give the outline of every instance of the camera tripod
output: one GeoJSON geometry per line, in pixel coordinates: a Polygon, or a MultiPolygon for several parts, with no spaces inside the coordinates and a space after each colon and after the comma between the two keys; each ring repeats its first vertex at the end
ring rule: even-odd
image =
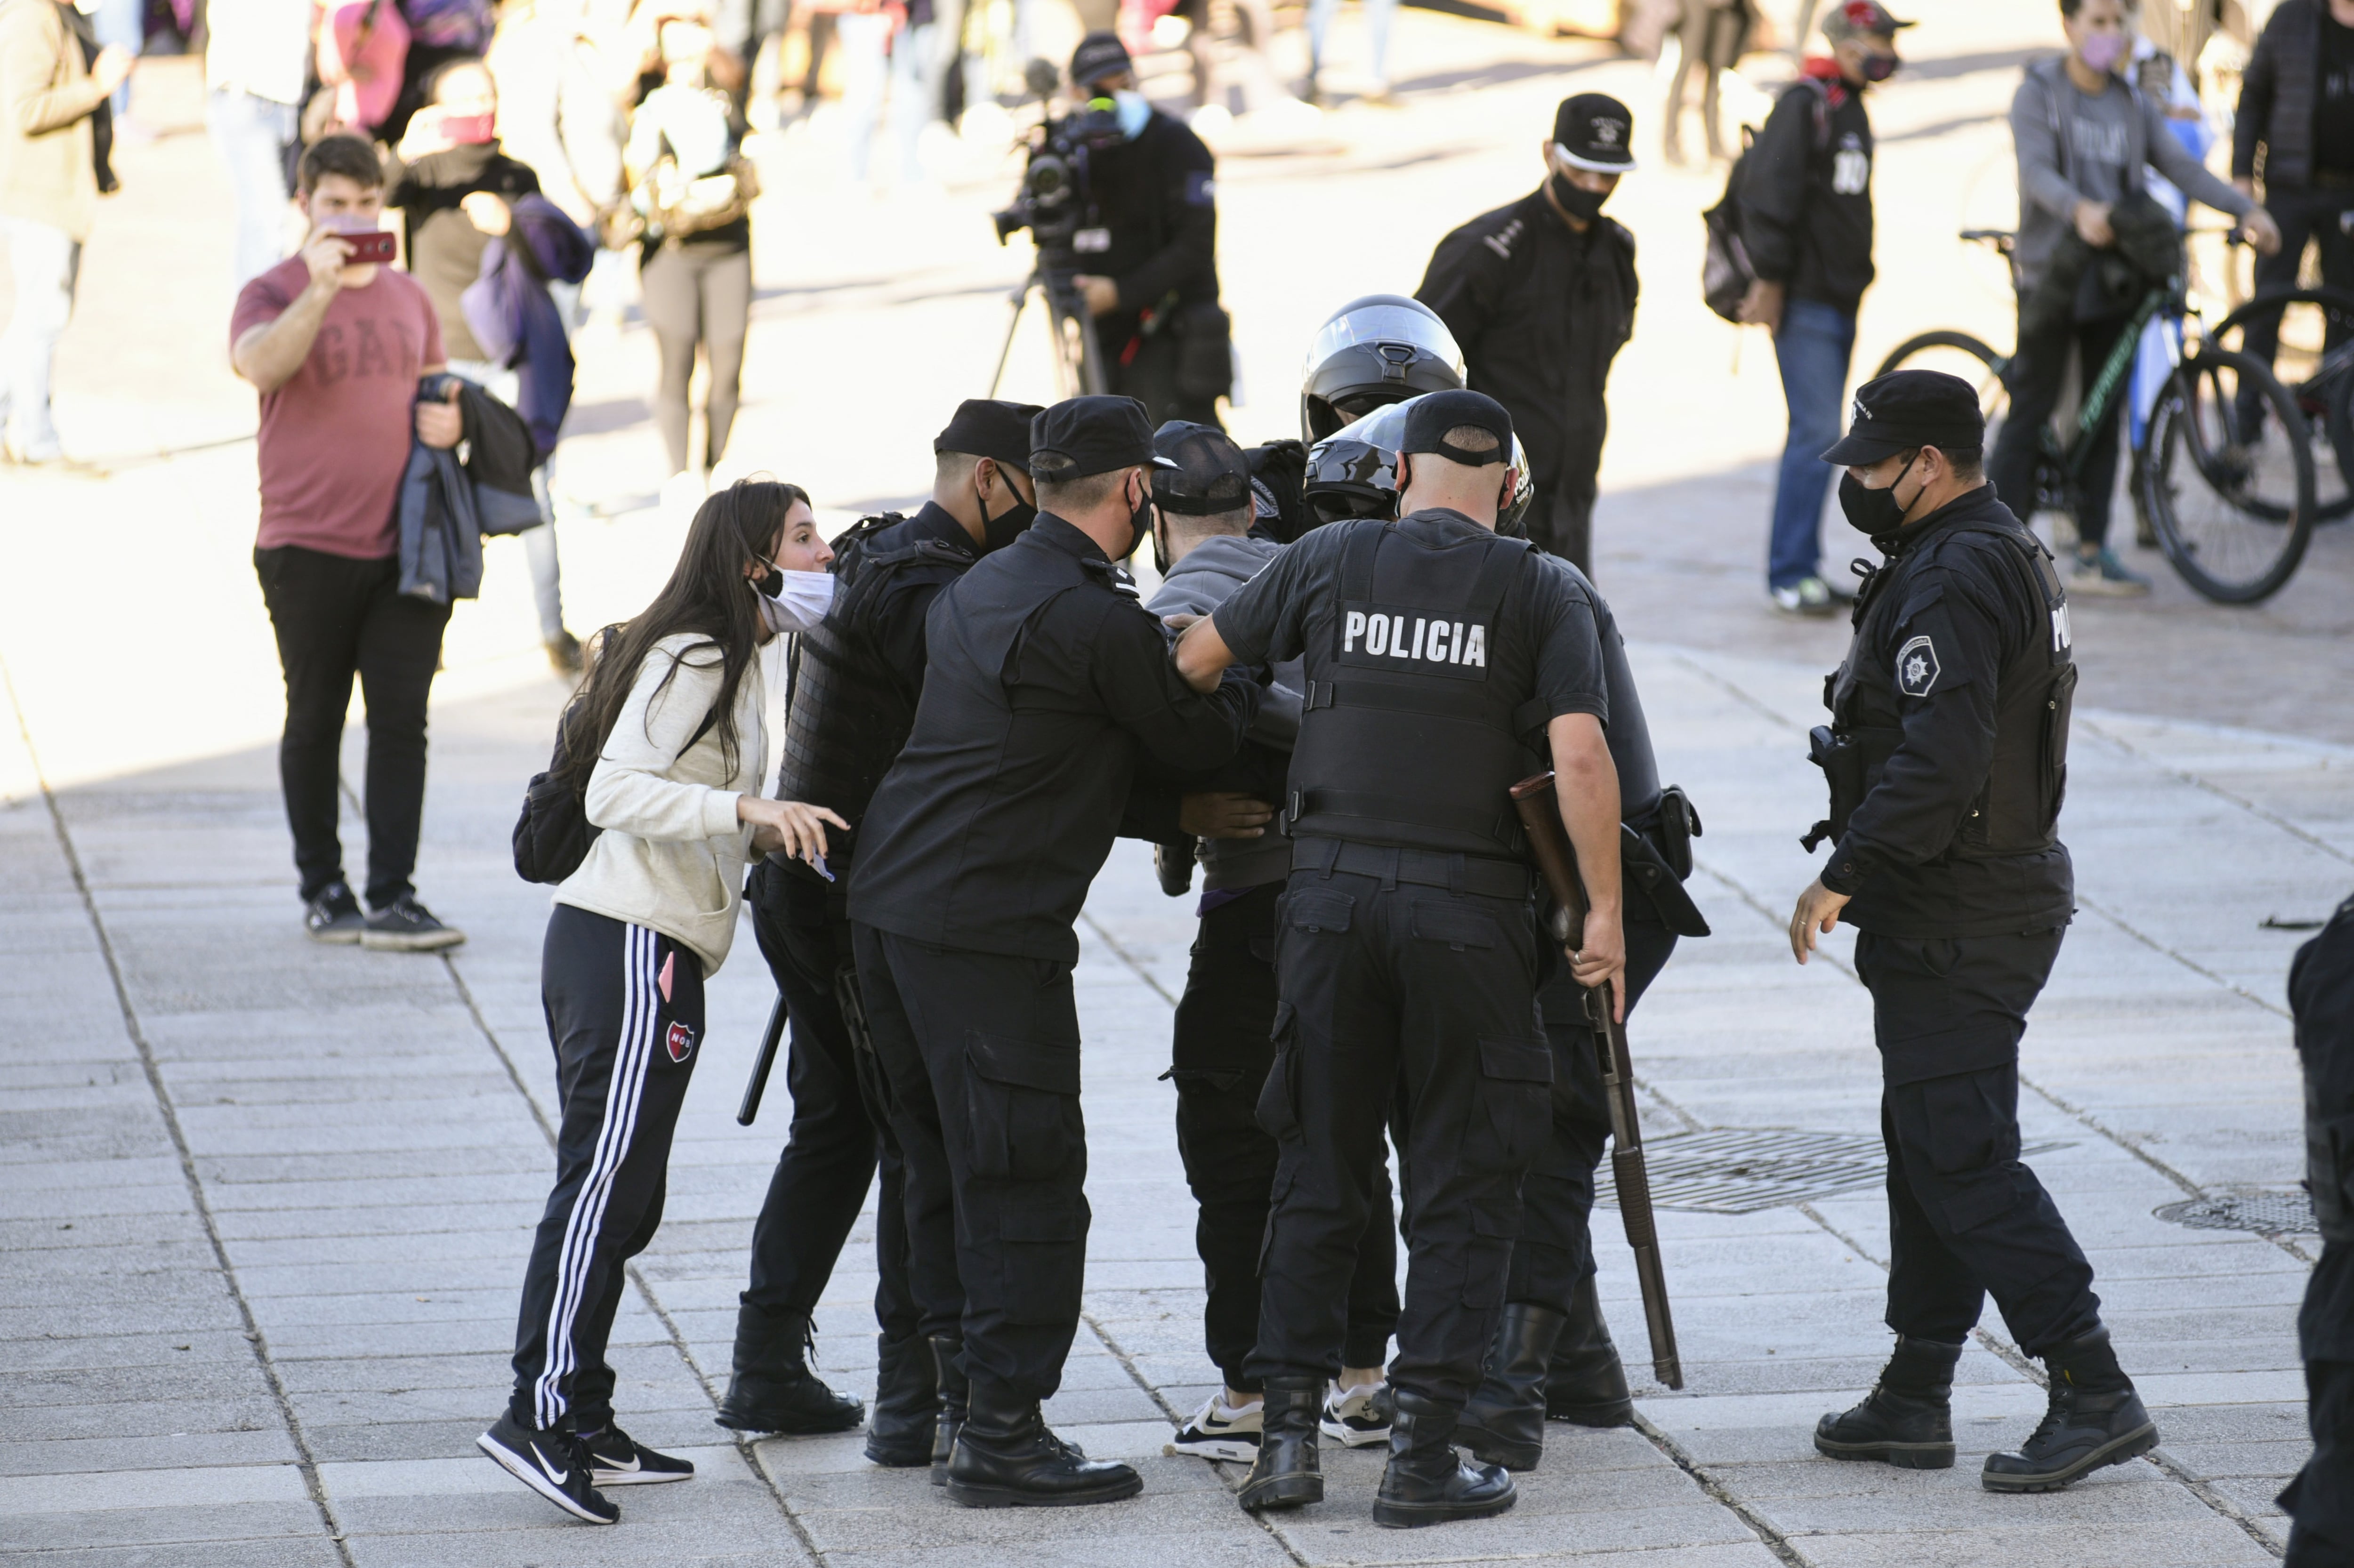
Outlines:
{"type": "Polygon", "coordinates": [[[987,396],[996,397],[1019,326],[1033,291],[1044,296],[1055,350],[1058,400],[1082,395],[1104,395],[1108,389],[1103,359],[1091,316],[1074,282],[1076,269],[1051,267],[1042,262],[1011,296],[1013,313],[987,396]]]}

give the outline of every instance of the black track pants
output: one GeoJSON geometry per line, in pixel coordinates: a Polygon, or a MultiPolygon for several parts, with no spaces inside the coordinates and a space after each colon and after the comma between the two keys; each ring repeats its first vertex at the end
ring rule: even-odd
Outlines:
{"type": "Polygon", "coordinates": [[[962,1332],[969,1377],[1002,1398],[1044,1401],[1056,1392],[1078,1321],[1090,1211],[1084,1193],[1087,1152],[1080,1101],[1080,1044],[1069,964],[938,947],[855,925],[857,969],[875,1044],[891,1089],[893,1122],[907,1162],[913,1282],[928,1333],[962,1332]]]}
{"type": "Polygon", "coordinates": [[[705,1000],[700,961],[690,949],[651,929],[560,904],[551,913],[543,951],[543,1003],[555,1055],[560,1103],[557,1180],[537,1230],[526,1274],[517,1330],[512,1414],[522,1424],[545,1429],[569,1414],[585,1432],[610,1421],[614,1379],[604,1351],[626,1282],[625,1264],[650,1243],[661,1221],[672,1136],[704,1034],[705,1000]]]}
{"type": "MultiPolygon", "coordinates": [[[[1281,884],[1267,884],[1213,909],[1201,919],[1184,991],[1176,1009],[1171,1074],[1177,1092],[1176,1132],[1188,1182],[1198,1204],[1196,1243],[1208,1287],[1204,1327],[1207,1352],[1232,1389],[1257,1393],[1261,1384],[1245,1371],[1257,1331],[1260,1308],[1259,1261],[1278,1161],[1277,1142],[1257,1124],[1256,1109],[1276,1053],[1272,1034],[1278,1002],[1273,952],[1281,884]]],[[[1379,1191],[1371,1200],[1348,1290],[1341,1366],[1363,1368],[1382,1365],[1400,1311],[1395,1282],[1395,1232],[1385,1170],[1375,1171],[1379,1191]]]]}
{"type": "Polygon", "coordinates": [[[894,1340],[917,1332],[920,1319],[908,1286],[904,1168],[898,1147],[887,1126],[887,1094],[873,1053],[858,1048],[837,1000],[840,983],[854,984],[849,924],[826,919],[822,892],[794,887],[791,874],[764,863],[753,876],[755,933],[791,1019],[786,1077],[791,1101],[791,1122],[754,1231],[749,1283],[742,1300],[774,1313],[813,1312],[874,1180],[879,1175],[875,1234],[878,1281],[875,1304],[878,1326],[894,1340]]]}
{"type": "Polygon", "coordinates": [[[1385,1121],[1398,1139],[1409,1269],[1390,1379],[1399,1388],[1459,1409],[1477,1383],[1502,1298],[1511,1244],[1521,1228],[1521,1181],[1547,1138],[1553,1064],[1534,1008],[1538,934],[1527,903],[1345,874],[1294,871],[1279,915],[1278,1055],[1259,1104],[1260,1123],[1278,1138],[1279,1155],[1262,1268],[1262,1315],[1250,1373],[1331,1376],[1340,1369],[1348,1287],[1377,1187],[1385,1121]]]}

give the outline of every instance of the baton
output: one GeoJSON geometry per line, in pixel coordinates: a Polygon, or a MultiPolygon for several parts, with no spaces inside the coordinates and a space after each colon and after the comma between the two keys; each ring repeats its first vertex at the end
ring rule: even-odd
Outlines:
{"type": "MultiPolygon", "coordinates": [[[[1614,1018],[1610,986],[1583,990],[1585,1011],[1596,1044],[1612,1130],[1614,1179],[1627,1239],[1634,1253],[1657,1381],[1671,1390],[1681,1390],[1683,1381],[1659,1253],[1633,1085],[1631,1060],[1622,1022],[1614,1018]]],[[[1554,776],[1550,770],[1512,786],[1510,794],[1530,842],[1532,853],[1557,904],[1551,936],[1565,948],[1580,945],[1589,904],[1555,797],[1554,776]]]]}
{"type": "Polygon", "coordinates": [[[739,1126],[751,1126],[756,1118],[788,1020],[788,1009],[784,997],[779,993],[773,1006],[736,1119],[739,1126]]]}

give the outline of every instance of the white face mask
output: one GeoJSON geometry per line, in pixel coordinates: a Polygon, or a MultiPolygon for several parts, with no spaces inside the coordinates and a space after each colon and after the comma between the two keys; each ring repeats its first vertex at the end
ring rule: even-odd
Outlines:
{"type": "MultiPolygon", "coordinates": [[[[763,625],[772,634],[798,633],[812,628],[825,617],[834,599],[835,579],[831,573],[820,571],[781,570],[775,575],[782,585],[774,598],[762,594],[758,604],[763,625]]],[[[757,580],[750,580],[757,593],[759,586],[757,580]]]]}
{"type": "Polygon", "coordinates": [[[1124,138],[1131,141],[1140,136],[1151,113],[1150,103],[1141,92],[1131,90],[1118,90],[1112,94],[1118,123],[1124,138]]]}

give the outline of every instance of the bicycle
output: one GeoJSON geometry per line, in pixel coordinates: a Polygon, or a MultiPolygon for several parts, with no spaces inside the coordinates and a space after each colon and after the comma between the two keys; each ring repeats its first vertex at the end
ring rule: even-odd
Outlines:
{"type": "Polygon", "coordinates": [[[2321,434],[2334,461],[2337,482],[2334,487],[2317,459],[2317,476],[2320,488],[2316,523],[2335,521],[2354,514],[2354,291],[2325,287],[2268,291],[2235,308],[2208,336],[2221,344],[2245,353],[2247,331],[2269,317],[2275,348],[2269,366],[2289,391],[2314,430],[2321,434]]]}
{"type": "MultiPolygon", "coordinates": [[[[2137,510],[2177,573],[2196,590],[2218,603],[2254,603],[2270,596],[2292,577],[2306,547],[2317,509],[2308,426],[2295,399],[2261,362],[2208,340],[2188,345],[2151,412],[2144,446],[2136,456],[2132,490],[2137,510]]],[[[2091,440],[2126,387],[2146,325],[2160,314],[2190,314],[2178,281],[2149,288],[2105,362],[2088,377],[2073,425],[2064,440],[2049,426],[2041,432],[2036,479],[2038,508],[2078,514],[2091,440]]],[[[2009,397],[2009,376],[2014,360],[1966,332],[1941,330],[1917,334],[1883,359],[1877,375],[1905,367],[1949,370],[1978,386],[1990,450],[2009,397]]],[[[2012,257],[2015,236],[2008,230],[1970,229],[1960,236],[2012,257]]]]}

